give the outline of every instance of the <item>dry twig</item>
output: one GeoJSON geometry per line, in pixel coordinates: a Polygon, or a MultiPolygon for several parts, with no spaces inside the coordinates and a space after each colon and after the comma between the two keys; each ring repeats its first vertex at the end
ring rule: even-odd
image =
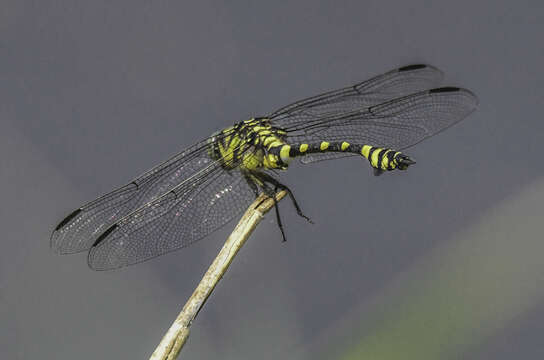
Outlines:
{"type": "MultiPolygon", "coordinates": [[[[184,345],[189,335],[189,329],[193,321],[211,293],[228,268],[235,256],[262,219],[263,215],[271,209],[274,205],[274,200],[265,195],[261,195],[251,204],[229,237],[195,290],[151,356],[149,360],[172,360],[176,359],[181,349],[184,345]]],[[[279,201],[286,195],[286,191],[281,191],[276,196],[276,200],[279,201]]]]}

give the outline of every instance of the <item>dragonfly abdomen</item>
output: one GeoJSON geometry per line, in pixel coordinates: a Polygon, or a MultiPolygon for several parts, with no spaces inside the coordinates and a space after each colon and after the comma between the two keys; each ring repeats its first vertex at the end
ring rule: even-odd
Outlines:
{"type": "Polygon", "coordinates": [[[292,158],[303,156],[311,154],[331,152],[356,154],[362,156],[368,160],[372,167],[380,171],[388,171],[397,169],[404,170],[410,165],[416,163],[402,152],[387,148],[377,147],[369,145],[352,144],[348,142],[332,142],[322,141],[308,144],[304,143],[278,146],[269,150],[282,164],[288,164],[292,158]]]}

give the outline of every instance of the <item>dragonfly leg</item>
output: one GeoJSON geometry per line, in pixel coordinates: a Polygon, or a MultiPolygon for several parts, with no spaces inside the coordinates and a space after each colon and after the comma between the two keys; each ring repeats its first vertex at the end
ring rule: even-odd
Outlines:
{"type": "MultiPolygon", "coordinates": [[[[263,181],[258,178],[258,177],[251,173],[247,173],[243,172],[243,174],[244,178],[254,193],[256,199],[260,195],[259,186],[263,187],[263,191],[268,197],[272,197],[275,201],[275,192],[271,189],[267,187],[265,188],[263,181]]],[[[261,201],[256,205],[255,205],[254,209],[256,209],[266,200],[264,199],[261,201]]]]}
{"type": "Polygon", "coordinates": [[[277,191],[278,189],[287,191],[288,194],[291,199],[294,206],[297,212],[297,214],[305,219],[309,222],[313,224],[313,221],[303,213],[292,191],[285,185],[281,183],[273,177],[265,173],[259,173],[260,181],[267,182],[274,185],[274,191],[277,191]]]}
{"type": "Polygon", "coordinates": [[[274,206],[276,215],[277,223],[282,235],[282,242],[286,242],[286,238],[284,230],[282,221],[281,220],[278,203],[275,194],[276,196],[276,189],[274,189],[270,188],[267,184],[263,182],[262,185],[263,191],[267,196],[272,198],[274,202],[274,206]]]}
{"type": "Polygon", "coordinates": [[[296,210],[298,215],[304,218],[311,223],[313,223],[311,219],[305,215],[303,213],[291,190],[285,185],[281,183],[276,179],[270,175],[263,172],[252,172],[249,176],[249,181],[252,181],[260,186],[265,194],[269,197],[273,198],[277,221],[279,227],[282,234],[283,240],[285,243],[286,238],[283,226],[280,215],[278,203],[275,196],[278,190],[285,190],[288,194],[291,199],[296,210]],[[273,188],[269,186],[269,184],[273,186],[273,188]]]}
{"type": "Polygon", "coordinates": [[[260,195],[258,186],[256,182],[252,177],[251,175],[244,172],[243,171],[243,175],[245,180],[255,195],[255,199],[256,198],[260,195]]]}

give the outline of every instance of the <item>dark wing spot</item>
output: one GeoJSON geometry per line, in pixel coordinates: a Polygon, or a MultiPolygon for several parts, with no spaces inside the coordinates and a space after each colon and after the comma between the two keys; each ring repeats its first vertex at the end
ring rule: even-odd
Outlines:
{"type": "Polygon", "coordinates": [[[412,64],[414,65],[410,65],[402,67],[398,69],[399,72],[408,71],[419,69],[427,67],[427,65],[423,64],[412,64]]]}
{"type": "Polygon", "coordinates": [[[119,226],[116,224],[115,224],[111,226],[104,232],[99,236],[92,246],[93,247],[95,247],[113,231],[119,226]]]}
{"type": "Polygon", "coordinates": [[[456,87],[440,87],[442,88],[438,88],[429,90],[429,93],[436,93],[449,92],[453,92],[460,91],[460,88],[456,87]]]}
{"type": "Polygon", "coordinates": [[[55,229],[55,231],[57,231],[59,230],[67,224],[68,224],[70,220],[71,220],[76,216],[82,211],[81,209],[77,209],[71,213],[59,223],[55,229]]]}

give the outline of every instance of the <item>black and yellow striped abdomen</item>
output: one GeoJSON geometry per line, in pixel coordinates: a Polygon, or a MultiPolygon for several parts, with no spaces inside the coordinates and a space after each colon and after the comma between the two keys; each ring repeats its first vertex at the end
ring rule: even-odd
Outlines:
{"type": "Polygon", "coordinates": [[[348,153],[360,155],[366,158],[370,163],[373,168],[383,171],[388,171],[396,169],[404,170],[410,165],[414,163],[409,157],[398,151],[392,149],[376,147],[369,145],[352,144],[348,142],[332,142],[323,141],[310,144],[303,143],[299,144],[286,144],[269,150],[284,164],[288,164],[291,159],[309,154],[322,153],[329,152],[348,153]]]}

